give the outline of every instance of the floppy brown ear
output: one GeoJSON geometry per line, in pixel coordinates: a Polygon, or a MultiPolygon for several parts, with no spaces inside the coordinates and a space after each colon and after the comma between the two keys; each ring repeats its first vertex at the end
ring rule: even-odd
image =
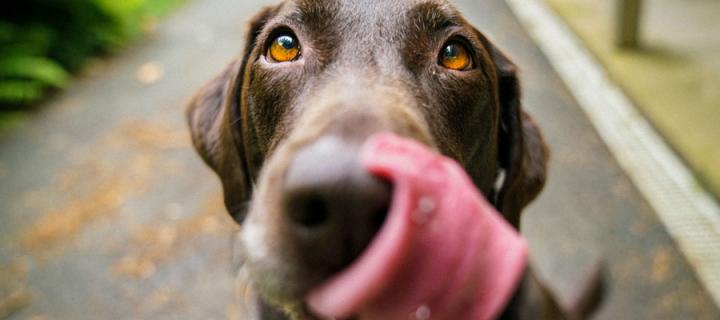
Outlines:
{"type": "Polygon", "coordinates": [[[490,45],[492,58],[495,63],[499,86],[498,91],[500,107],[500,131],[498,144],[499,148],[499,164],[505,172],[505,178],[497,196],[495,205],[512,225],[519,227],[521,210],[537,197],[545,184],[549,151],[538,127],[532,118],[522,110],[520,87],[516,67],[508,57],[494,46],[490,45]]]}
{"type": "Polygon", "coordinates": [[[239,104],[242,85],[246,66],[255,48],[257,38],[266,22],[276,14],[278,7],[266,7],[252,18],[242,57],[234,61],[218,76],[203,87],[191,100],[186,110],[186,115],[195,148],[206,163],[210,167],[219,175],[223,186],[225,205],[231,216],[239,223],[243,222],[247,209],[247,204],[252,194],[252,186],[251,177],[253,173],[248,170],[248,162],[245,150],[248,146],[243,137],[239,104]]]}

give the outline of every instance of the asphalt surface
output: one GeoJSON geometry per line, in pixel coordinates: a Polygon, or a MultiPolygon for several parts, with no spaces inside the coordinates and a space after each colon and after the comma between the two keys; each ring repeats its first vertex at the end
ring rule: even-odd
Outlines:
{"type": "MultiPolygon", "coordinates": [[[[190,2],[162,24],[155,33],[122,54],[92,68],[92,72],[38,111],[31,123],[0,139],[0,318],[19,319],[238,319],[239,308],[234,304],[231,243],[237,228],[226,216],[221,202],[219,183],[191,149],[182,113],[184,104],[194,90],[222,69],[241,49],[245,18],[268,1],[203,0],[190,2]]],[[[522,227],[531,244],[533,261],[561,292],[572,290],[578,275],[594,258],[605,262],[605,299],[595,319],[719,319],[720,314],[646,202],[619,168],[567,90],[501,0],[455,1],[468,18],[510,53],[522,70],[525,108],[537,119],[553,151],[549,184],[541,198],[526,211],[522,227]]]]}

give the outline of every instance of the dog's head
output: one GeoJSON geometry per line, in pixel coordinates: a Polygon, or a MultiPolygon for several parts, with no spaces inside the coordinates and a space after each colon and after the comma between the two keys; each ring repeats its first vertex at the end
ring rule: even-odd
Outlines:
{"type": "Polygon", "coordinates": [[[358,153],[363,142],[374,133],[389,131],[417,140],[460,162],[477,187],[513,225],[518,226],[520,211],[537,196],[544,183],[547,152],[537,127],[521,109],[519,85],[515,65],[481,33],[464,20],[457,10],[443,0],[412,0],[402,1],[294,0],[264,9],[252,19],[243,55],[207,86],[192,101],[188,111],[193,140],[199,153],[221,178],[228,212],[243,226],[245,264],[255,287],[268,299],[278,304],[293,304],[308,288],[348,265],[363,250],[383,222],[392,187],[366,173],[359,165],[358,153]]]}

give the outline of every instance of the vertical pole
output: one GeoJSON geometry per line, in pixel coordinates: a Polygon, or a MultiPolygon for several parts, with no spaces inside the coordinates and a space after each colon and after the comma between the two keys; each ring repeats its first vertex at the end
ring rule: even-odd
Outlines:
{"type": "Polygon", "coordinates": [[[642,0],[618,0],[617,15],[618,20],[617,29],[617,45],[622,48],[639,48],[639,29],[641,13],[642,0]]]}

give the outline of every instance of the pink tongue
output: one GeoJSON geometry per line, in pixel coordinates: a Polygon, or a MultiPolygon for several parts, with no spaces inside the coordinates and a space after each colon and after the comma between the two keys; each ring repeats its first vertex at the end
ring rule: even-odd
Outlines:
{"type": "Polygon", "coordinates": [[[508,301],[524,271],[527,257],[527,246],[525,241],[480,194],[458,164],[451,160],[428,150],[418,143],[389,134],[380,134],[367,141],[362,153],[362,163],[372,173],[391,181],[394,186],[393,201],[386,222],[366,251],[347,269],[311,291],[306,300],[310,309],[319,316],[330,318],[344,318],[355,316],[362,320],[451,319],[490,319],[496,317],[508,301]]]}

